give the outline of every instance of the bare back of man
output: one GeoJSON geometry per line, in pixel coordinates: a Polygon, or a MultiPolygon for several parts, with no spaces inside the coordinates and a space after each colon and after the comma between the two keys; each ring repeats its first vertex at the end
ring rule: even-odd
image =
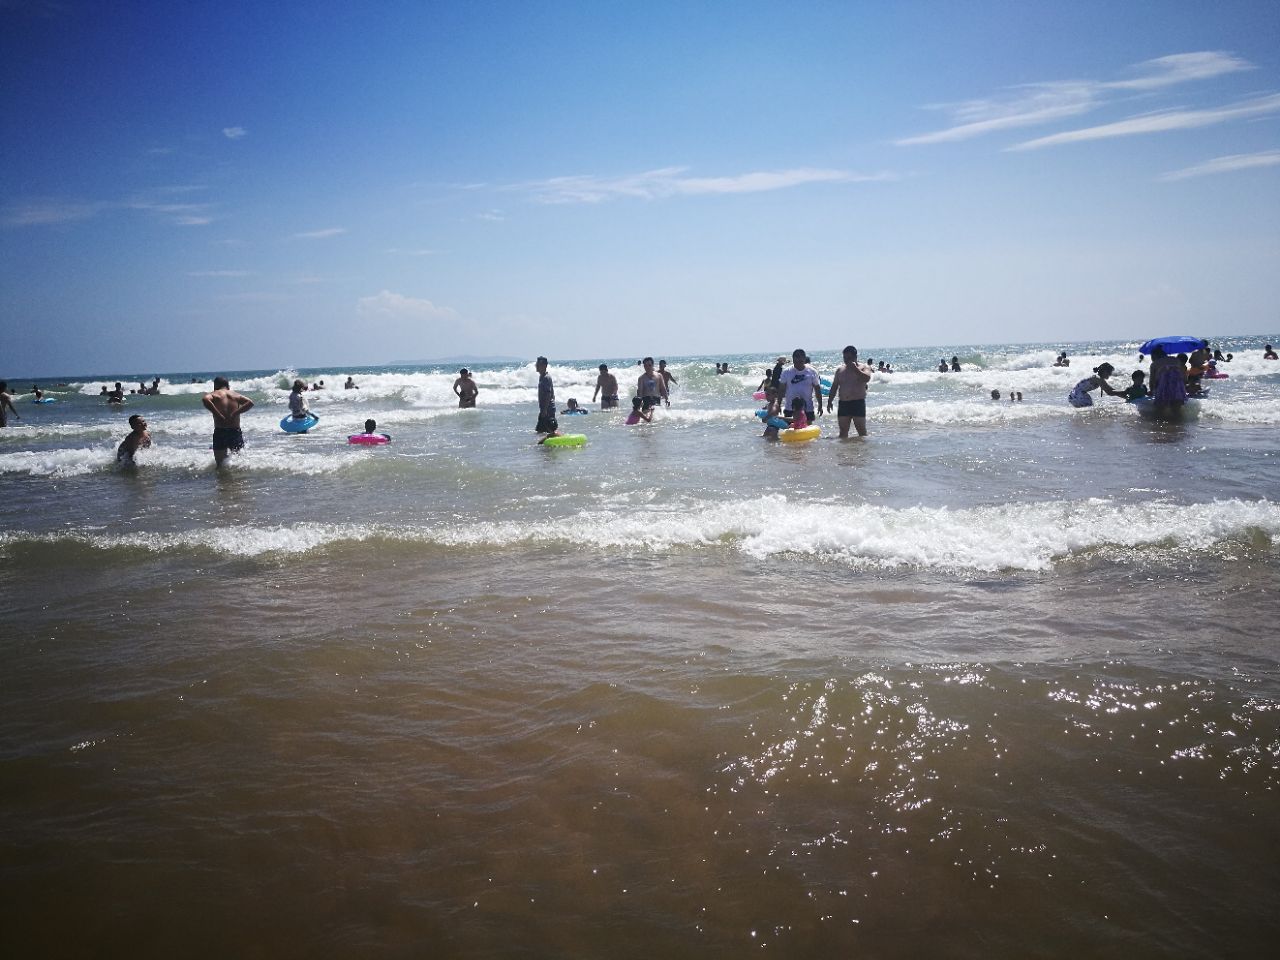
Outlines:
{"type": "Polygon", "coordinates": [[[214,423],[213,448],[216,465],[221,466],[229,454],[241,450],[244,444],[240,423],[241,414],[252,408],[254,404],[252,400],[232,390],[226,378],[218,377],[214,379],[214,390],[202,396],[202,404],[212,414],[214,423]]]}

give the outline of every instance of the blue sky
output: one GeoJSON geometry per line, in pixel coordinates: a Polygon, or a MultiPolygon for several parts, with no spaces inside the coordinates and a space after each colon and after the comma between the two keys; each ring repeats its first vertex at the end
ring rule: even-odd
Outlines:
{"type": "Polygon", "coordinates": [[[396,362],[467,353],[571,358],[774,350],[797,341],[819,350],[850,342],[884,346],[1275,332],[1280,295],[1280,4],[1273,2],[536,3],[106,2],[0,0],[0,377],[123,370],[203,370],[396,362]]]}

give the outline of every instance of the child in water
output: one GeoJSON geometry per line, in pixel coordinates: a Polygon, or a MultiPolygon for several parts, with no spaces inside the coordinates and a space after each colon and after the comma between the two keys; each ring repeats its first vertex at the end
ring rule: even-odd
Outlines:
{"type": "Polygon", "coordinates": [[[1140,370],[1135,370],[1132,374],[1132,385],[1122,393],[1126,401],[1131,401],[1145,397],[1149,394],[1145,383],[1146,375],[1144,371],[1140,370]]]}
{"type": "Polygon", "coordinates": [[[135,414],[129,417],[128,422],[132,432],[125,437],[118,446],[117,455],[117,462],[124,465],[133,465],[135,452],[141,448],[151,447],[151,440],[145,419],[140,415],[135,414]]]}
{"type": "Polygon", "coordinates": [[[578,401],[574,398],[570,398],[567,402],[568,408],[560,412],[563,415],[567,415],[580,414],[585,415],[590,412],[579,407],[578,401]]]}
{"type": "Polygon", "coordinates": [[[296,378],[292,386],[292,391],[288,400],[292,418],[296,420],[304,420],[309,416],[313,417],[318,420],[319,416],[310,411],[307,401],[303,396],[306,386],[302,380],[296,378]]]}
{"type": "Polygon", "coordinates": [[[1093,406],[1093,401],[1090,393],[1094,390],[1099,388],[1108,395],[1115,396],[1124,396],[1124,391],[1118,391],[1111,387],[1107,381],[1114,372],[1114,367],[1108,363],[1104,363],[1094,369],[1094,375],[1086,378],[1077,383],[1070,393],[1068,399],[1072,406],[1080,408],[1093,406]]]}
{"type": "Polygon", "coordinates": [[[652,422],[652,411],[642,409],[643,403],[641,397],[633,397],[633,410],[625,420],[625,425],[634,425],[642,421],[647,422],[652,422]]]}
{"type": "Polygon", "coordinates": [[[805,429],[810,425],[806,415],[804,398],[796,396],[793,400],[791,425],[791,429],[796,430],[805,429]]]}

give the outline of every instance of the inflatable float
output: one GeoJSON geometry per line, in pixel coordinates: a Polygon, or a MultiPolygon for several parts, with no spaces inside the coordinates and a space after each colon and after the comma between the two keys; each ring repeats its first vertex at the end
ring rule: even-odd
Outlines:
{"type": "Polygon", "coordinates": [[[548,436],[541,444],[550,447],[582,447],[587,441],[586,435],[580,434],[566,434],[557,436],[548,436]]]}
{"type": "Polygon", "coordinates": [[[389,435],[383,434],[375,434],[364,433],[348,436],[348,444],[371,446],[382,445],[388,443],[391,439],[389,435]]]}
{"type": "Polygon", "coordinates": [[[780,430],[789,428],[788,422],[780,416],[769,416],[767,410],[762,409],[755,412],[755,416],[764,421],[766,425],[774,427],[780,430]]]}
{"type": "Polygon", "coordinates": [[[37,404],[47,404],[55,402],[56,398],[46,397],[41,398],[33,398],[30,402],[37,404]]]}
{"type": "Polygon", "coordinates": [[[319,418],[309,413],[304,419],[295,419],[291,414],[284,417],[280,422],[280,427],[286,432],[300,434],[305,433],[319,422],[319,418]]]}
{"type": "Polygon", "coordinates": [[[809,441],[817,438],[820,434],[820,429],[818,425],[814,424],[798,430],[793,428],[789,428],[784,430],[779,430],[778,438],[784,442],[798,442],[809,441]]]}

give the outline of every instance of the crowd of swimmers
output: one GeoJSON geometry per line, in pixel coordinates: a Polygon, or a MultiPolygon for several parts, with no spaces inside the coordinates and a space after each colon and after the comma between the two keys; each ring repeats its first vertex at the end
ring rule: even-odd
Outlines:
{"type": "MultiPolygon", "coordinates": [[[[857,347],[845,346],[840,363],[827,388],[803,349],[793,351],[790,368],[782,356],[765,372],[759,388],[767,404],[761,413],[767,437],[776,437],[780,429],[804,429],[825,413],[836,412],[841,438],[848,438],[851,426],[859,437],[866,437],[866,389],[874,373],[893,373],[892,364],[859,361],[857,347]]],[[[1092,407],[1094,391],[1128,401],[1150,398],[1157,410],[1173,411],[1191,398],[1204,395],[1203,379],[1221,377],[1216,365],[1233,361],[1204,339],[1194,351],[1170,356],[1159,344],[1151,350],[1149,371],[1133,370],[1128,387],[1119,390],[1109,382],[1116,372],[1113,364],[1103,362],[1071,389],[1067,401],[1074,407],[1092,407]]],[[[233,390],[226,378],[218,375],[200,401],[214,418],[213,453],[218,466],[245,445],[239,417],[255,405],[251,399],[233,390]]],[[[656,407],[670,404],[670,387],[679,384],[665,362],[646,357],[636,362],[641,368],[626,425],[652,421],[656,407]]],[[[534,364],[538,375],[538,417],[535,429],[541,441],[560,434],[558,417],[588,414],[575,398],[569,398],[566,409],[558,411],[546,356],[539,356],[534,364]]],[[[140,414],[129,417],[130,432],[119,444],[116,457],[123,463],[131,463],[136,452],[151,445],[147,422],[140,414]]],[[[601,362],[591,400],[605,410],[619,407],[619,379],[601,362]]],[[[303,394],[325,389],[323,379],[310,385],[296,378],[288,398],[292,419],[318,418],[303,394]]],[[[474,408],[479,389],[468,368],[462,368],[452,386],[460,408],[474,408]]],[[[0,381],[0,427],[7,426],[10,415],[21,420],[5,381],[0,381]]],[[[117,380],[112,390],[103,385],[101,395],[111,404],[123,404],[124,390],[117,380]]],[[[130,394],[159,395],[159,376],[148,386],[143,382],[130,394]]],[[[959,358],[939,361],[938,372],[961,372],[959,358]]],[[[1067,367],[1071,363],[1064,350],[1055,359],[1053,367],[1067,367]]],[[[1263,360],[1280,359],[1269,342],[1263,351],[1263,360]]],[[[715,362],[716,374],[729,373],[729,363],[715,362]]],[[[42,401],[43,391],[34,384],[31,391],[36,402],[42,401]]],[[[1008,392],[1011,403],[1023,400],[1021,391],[1008,392]]],[[[376,421],[365,422],[365,434],[374,434],[376,421]]],[[[349,375],[343,389],[360,389],[349,375]]],[[[1001,400],[1000,390],[991,390],[991,399],[1001,400]]]]}

